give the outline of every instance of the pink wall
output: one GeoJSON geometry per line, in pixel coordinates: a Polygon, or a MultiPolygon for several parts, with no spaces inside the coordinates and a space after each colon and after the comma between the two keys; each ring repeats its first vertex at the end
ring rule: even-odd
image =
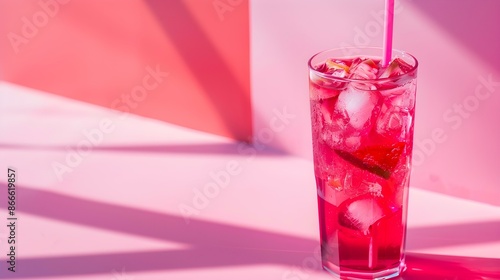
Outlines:
{"type": "Polygon", "coordinates": [[[212,0],[165,1],[157,0],[50,0],[34,1],[22,0],[16,1],[0,1],[0,59],[3,69],[1,75],[4,80],[97,105],[131,112],[140,115],[246,141],[252,134],[250,99],[249,70],[248,0],[224,2],[215,7],[212,0]]]}
{"type": "MultiPolygon", "coordinates": [[[[415,165],[413,177],[413,186],[494,204],[500,205],[500,174],[497,169],[500,156],[500,130],[498,124],[500,120],[500,60],[499,1],[479,1],[467,0],[450,9],[448,0],[420,1],[397,0],[394,47],[414,54],[420,60],[416,128],[415,165]],[[493,81],[489,86],[484,84],[489,78],[493,81]],[[460,105],[465,108],[463,113],[458,112],[460,105]],[[432,138],[441,133],[442,137],[432,138]]],[[[284,150],[311,159],[311,150],[307,76],[307,60],[312,54],[325,49],[346,46],[382,46],[382,31],[379,16],[384,8],[384,1],[363,0],[343,1],[313,0],[309,1],[274,0],[270,1],[251,1],[252,82],[254,110],[261,116],[261,120],[254,120],[254,130],[256,134],[267,129],[274,110],[286,107],[289,114],[295,115],[286,129],[275,133],[271,144],[284,150]]]]}
{"type": "MultiPolygon", "coordinates": [[[[246,141],[253,134],[255,142],[262,142],[299,156],[311,159],[311,146],[306,62],[311,55],[321,50],[335,47],[363,45],[380,46],[382,41],[381,17],[384,1],[363,0],[341,1],[320,0],[300,1],[275,0],[271,1],[226,1],[198,0],[170,1],[150,0],[110,1],[88,0],[49,0],[39,1],[0,1],[0,34],[6,34],[0,42],[1,79],[85,102],[116,109],[246,141]],[[130,97],[135,93],[138,100],[125,104],[121,96],[130,97]],[[276,127],[274,122],[278,117],[285,126],[276,127]],[[153,75],[151,68],[167,74],[153,75]],[[148,87],[139,97],[141,88],[148,87]],[[28,26],[36,20],[38,26],[28,26]],[[39,3],[53,3],[47,7],[39,3]]],[[[465,0],[452,10],[446,0],[428,1],[399,0],[396,11],[395,47],[415,54],[420,61],[415,147],[414,186],[499,205],[500,183],[497,160],[500,156],[500,132],[498,128],[500,99],[500,63],[499,2],[495,0],[476,1],[465,0]]]]}

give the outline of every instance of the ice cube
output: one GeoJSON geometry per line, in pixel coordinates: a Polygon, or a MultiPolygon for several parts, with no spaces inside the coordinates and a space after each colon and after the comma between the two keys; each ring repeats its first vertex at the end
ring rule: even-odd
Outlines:
{"type": "Polygon", "coordinates": [[[370,227],[387,214],[391,213],[391,209],[385,205],[383,199],[369,195],[362,195],[362,196],[344,201],[339,207],[339,212],[338,216],[339,224],[344,227],[361,232],[367,236],[370,232],[370,227]]]}
{"type": "Polygon", "coordinates": [[[336,109],[340,111],[345,113],[349,119],[350,125],[356,129],[360,129],[363,128],[372,115],[372,111],[377,103],[378,99],[377,95],[375,93],[364,91],[358,91],[352,88],[349,88],[344,91],[340,93],[337,104],[336,109]]]}
{"type": "Polygon", "coordinates": [[[371,59],[367,59],[363,61],[356,65],[351,67],[350,72],[350,78],[355,79],[368,80],[377,79],[379,70],[379,67],[377,63],[376,63],[371,59]]]}
{"type": "Polygon", "coordinates": [[[402,109],[410,110],[414,108],[415,102],[414,96],[411,94],[406,93],[401,95],[396,96],[391,100],[393,105],[402,109]]]}
{"type": "Polygon", "coordinates": [[[337,191],[342,191],[343,189],[343,185],[341,180],[342,179],[337,176],[333,176],[329,175],[328,177],[327,186],[328,187],[332,188],[337,191]]]}
{"type": "Polygon", "coordinates": [[[316,78],[316,80],[312,80],[310,83],[310,98],[313,100],[319,100],[326,99],[337,96],[340,92],[332,83],[324,79],[316,78]]]}
{"type": "Polygon", "coordinates": [[[401,88],[405,89],[404,90],[402,94],[396,95],[391,98],[391,101],[392,105],[400,108],[408,110],[412,110],[414,108],[415,104],[415,92],[416,88],[415,87],[415,83],[411,83],[401,88]]]}
{"type": "Polygon", "coordinates": [[[342,131],[338,130],[333,132],[332,131],[331,138],[331,145],[332,147],[336,147],[341,144],[343,139],[343,135],[342,131]]]}
{"type": "Polygon", "coordinates": [[[379,78],[390,78],[398,76],[405,74],[409,72],[413,69],[413,67],[400,58],[397,58],[390,62],[390,63],[387,68],[383,71],[379,78]]]}
{"type": "Polygon", "coordinates": [[[406,87],[394,82],[386,82],[382,83],[378,83],[378,89],[381,95],[385,97],[395,96],[404,94],[407,90],[407,88],[406,87]]]}
{"type": "Polygon", "coordinates": [[[344,188],[349,189],[352,187],[352,175],[350,171],[348,170],[347,170],[344,177],[344,188]]]}
{"type": "Polygon", "coordinates": [[[404,131],[407,126],[408,118],[408,113],[401,111],[399,107],[394,107],[389,105],[383,104],[380,114],[377,120],[376,127],[377,133],[387,136],[396,137],[404,137],[404,131]]]}
{"type": "Polygon", "coordinates": [[[397,111],[391,110],[391,111],[387,113],[378,120],[380,120],[378,123],[378,128],[382,130],[383,131],[390,131],[399,130],[402,128],[403,124],[403,117],[397,111]]]}
{"type": "Polygon", "coordinates": [[[318,106],[319,110],[321,128],[320,131],[322,139],[326,145],[327,145],[331,148],[338,148],[343,143],[347,124],[348,124],[348,120],[336,110],[333,111],[324,103],[318,106]]]}
{"type": "Polygon", "coordinates": [[[314,70],[320,72],[325,73],[328,69],[327,65],[325,64],[327,63],[323,63],[319,64],[313,67],[314,70]]]}
{"type": "Polygon", "coordinates": [[[339,193],[343,188],[342,183],[340,180],[340,174],[334,173],[334,175],[327,175],[326,179],[321,179],[317,182],[319,187],[317,188],[318,196],[333,205],[338,205],[339,193]]]}
{"type": "Polygon", "coordinates": [[[332,124],[334,116],[333,115],[335,107],[336,101],[337,103],[337,98],[335,97],[330,97],[332,98],[325,99],[320,101],[320,110],[323,116],[324,120],[324,122],[328,124],[332,124]]]}
{"type": "Polygon", "coordinates": [[[335,148],[337,147],[342,143],[343,139],[343,134],[341,130],[332,130],[330,126],[326,126],[322,131],[321,137],[325,144],[331,148],[335,148]]]}
{"type": "MultiPolygon", "coordinates": [[[[351,189],[352,185],[352,175],[350,171],[349,170],[345,170],[341,168],[335,168],[327,175],[327,179],[325,181],[325,186],[324,188],[328,190],[329,188],[334,190],[338,192],[341,191],[351,189]]],[[[340,195],[338,194],[333,194],[338,197],[340,195]]],[[[338,201],[337,203],[334,203],[334,205],[338,205],[338,201]]]]}
{"type": "Polygon", "coordinates": [[[360,146],[361,141],[361,137],[358,135],[353,135],[345,138],[345,144],[349,151],[350,150],[355,150],[359,148],[360,146]]]}
{"type": "MultiPolygon", "coordinates": [[[[310,71],[310,78],[311,84],[316,85],[316,89],[322,89],[326,90],[325,94],[320,93],[319,98],[313,98],[317,95],[313,95],[310,97],[316,100],[321,98],[321,96],[325,96],[327,98],[335,94],[336,92],[345,88],[348,82],[336,78],[346,78],[349,72],[349,68],[345,62],[337,60],[328,59],[325,63],[316,66],[314,69],[322,74],[310,71]]],[[[311,90],[312,93],[312,87],[311,90]]]]}
{"type": "Polygon", "coordinates": [[[350,70],[348,65],[343,61],[339,60],[328,59],[325,64],[328,68],[327,73],[331,73],[333,75],[337,77],[346,77],[350,70]]]}
{"type": "Polygon", "coordinates": [[[346,64],[346,65],[350,67],[350,69],[354,69],[358,64],[364,61],[365,60],[359,57],[357,57],[353,59],[343,59],[339,61],[341,61],[346,64]]]}

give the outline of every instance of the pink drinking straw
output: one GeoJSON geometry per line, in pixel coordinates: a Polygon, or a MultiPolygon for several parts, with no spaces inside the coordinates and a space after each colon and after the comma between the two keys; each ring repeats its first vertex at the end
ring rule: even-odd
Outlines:
{"type": "Polygon", "coordinates": [[[393,32],[394,10],[394,0],[386,0],[385,5],[386,10],[385,11],[384,37],[383,48],[384,54],[382,62],[382,67],[387,67],[391,60],[392,50],[393,32]]]}

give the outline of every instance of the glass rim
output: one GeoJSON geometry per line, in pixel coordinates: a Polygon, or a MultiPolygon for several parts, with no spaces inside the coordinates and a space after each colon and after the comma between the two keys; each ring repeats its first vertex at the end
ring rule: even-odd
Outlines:
{"type": "MultiPolygon", "coordinates": [[[[373,82],[377,83],[398,80],[405,77],[414,76],[417,70],[419,63],[415,56],[407,52],[397,49],[392,48],[392,53],[397,52],[408,56],[415,61],[415,63],[410,71],[404,74],[398,76],[392,77],[373,79],[357,79],[342,77],[338,77],[318,71],[313,67],[312,62],[313,59],[322,54],[333,51],[348,50],[379,50],[382,55],[384,49],[380,47],[340,47],[338,48],[333,48],[321,51],[315,54],[308,60],[308,64],[309,70],[319,77],[332,80],[336,80],[344,82],[373,82]]],[[[342,57],[332,57],[341,59],[351,56],[346,56],[342,57]]],[[[362,54],[357,57],[363,56],[362,54]]],[[[356,57],[354,54],[352,57],[356,57]]],[[[383,56],[380,54],[380,58],[383,56]]]]}

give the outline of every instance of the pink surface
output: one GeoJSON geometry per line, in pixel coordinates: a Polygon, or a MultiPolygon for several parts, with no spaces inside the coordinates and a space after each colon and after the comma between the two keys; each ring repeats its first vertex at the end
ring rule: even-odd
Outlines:
{"type": "Polygon", "coordinates": [[[249,28],[247,0],[234,1],[216,10],[212,0],[165,1],[157,0],[114,0],[110,1],[90,0],[43,0],[39,1],[0,1],[0,33],[4,35],[0,41],[1,79],[59,95],[188,127],[242,140],[248,140],[252,134],[249,74],[249,28]]]}
{"type": "MultiPolygon", "coordinates": [[[[282,154],[269,149],[245,146],[223,138],[132,115],[121,115],[113,111],[6,83],[0,83],[0,129],[7,132],[0,142],[1,168],[16,167],[18,174],[18,271],[14,274],[6,270],[5,253],[7,249],[4,227],[0,227],[1,279],[318,279],[333,279],[320,270],[315,251],[319,245],[315,190],[312,163],[303,158],[282,154]],[[96,129],[103,120],[109,120],[112,131],[106,132],[77,163],[72,162],[71,171],[58,176],[53,167],[55,162],[68,164],[67,157],[87,141],[86,134],[96,129]]],[[[413,188],[410,199],[408,241],[408,272],[402,279],[500,279],[500,208],[493,206],[437,194],[413,188]]],[[[0,195],[1,209],[6,208],[6,195],[0,195]]],[[[4,175],[0,180],[1,188],[5,189],[6,180],[4,175]]],[[[4,222],[7,211],[1,210],[0,218],[4,222]]]]}
{"type": "MultiPolygon", "coordinates": [[[[498,122],[500,118],[500,54],[500,38],[498,34],[500,2],[465,0],[451,10],[449,1],[417,1],[401,0],[395,2],[394,48],[405,50],[415,55],[419,61],[419,66],[416,113],[413,185],[418,188],[425,189],[500,206],[500,175],[498,168],[500,133],[498,122]]],[[[322,50],[347,46],[381,46],[383,42],[383,21],[384,1],[362,0],[342,1],[313,0],[309,1],[251,1],[252,97],[253,107],[261,119],[254,119],[255,134],[269,126],[268,120],[274,109],[286,107],[289,113],[295,116],[286,129],[275,136],[270,144],[287,152],[310,159],[312,154],[307,79],[308,75],[307,62],[312,55],[322,50]]]]}

